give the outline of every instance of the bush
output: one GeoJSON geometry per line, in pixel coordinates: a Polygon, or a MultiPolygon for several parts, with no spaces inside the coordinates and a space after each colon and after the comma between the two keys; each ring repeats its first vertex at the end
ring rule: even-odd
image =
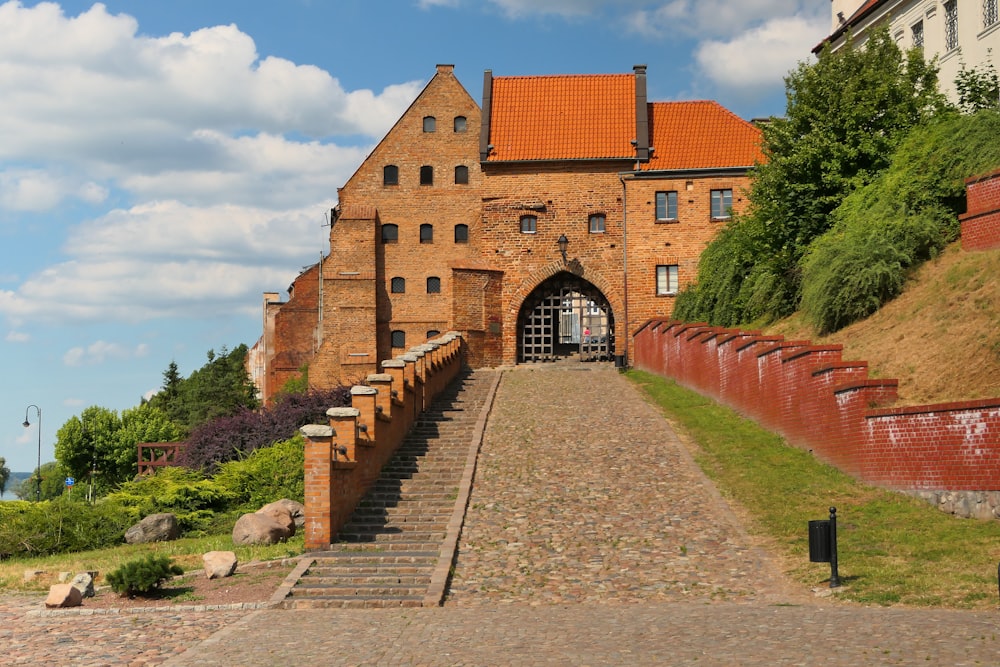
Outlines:
{"type": "Polygon", "coordinates": [[[105,503],[93,505],[64,497],[54,500],[37,503],[21,502],[0,503],[4,508],[0,516],[0,557],[23,556],[39,556],[101,548],[121,543],[126,530],[135,521],[120,507],[105,503]]]}
{"type": "Polygon", "coordinates": [[[244,459],[232,461],[222,464],[213,479],[215,483],[232,495],[240,509],[253,510],[271,502],[284,498],[304,502],[304,440],[300,434],[292,438],[268,447],[256,450],[244,459]]]}
{"type": "Polygon", "coordinates": [[[260,411],[244,410],[232,416],[214,420],[199,427],[192,432],[179,463],[187,467],[212,473],[223,463],[242,458],[256,450],[293,437],[299,427],[312,423],[327,423],[326,411],[330,408],[349,406],[350,394],[348,386],[330,390],[285,395],[273,407],[260,411]]]}
{"type": "Polygon", "coordinates": [[[113,591],[122,596],[146,595],[160,588],[162,584],[173,576],[183,574],[183,570],[177,565],[172,563],[168,557],[149,553],[146,557],[128,562],[117,569],[108,573],[106,578],[113,591]]]}
{"type": "Polygon", "coordinates": [[[234,501],[234,497],[228,490],[203,476],[200,472],[178,467],[164,467],[154,474],[124,484],[115,492],[107,496],[103,502],[121,508],[121,512],[134,522],[150,514],[169,512],[176,515],[181,532],[189,534],[207,529],[215,513],[226,511],[234,501]]]}
{"type": "Polygon", "coordinates": [[[958,235],[958,216],[965,208],[964,178],[984,172],[1000,163],[1000,113],[983,110],[972,116],[949,115],[913,131],[894,153],[891,168],[877,180],[847,197],[834,212],[835,226],[812,243],[802,262],[802,310],[810,322],[822,333],[833,332],[872,313],[901,292],[911,269],[933,256],[958,235]]]}

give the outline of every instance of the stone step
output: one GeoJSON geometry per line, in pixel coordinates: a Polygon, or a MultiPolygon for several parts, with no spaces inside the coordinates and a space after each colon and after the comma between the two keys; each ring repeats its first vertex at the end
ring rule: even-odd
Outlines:
{"type": "Polygon", "coordinates": [[[430,542],[401,540],[380,542],[355,542],[337,541],[332,545],[341,552],[400,552],[413,553],[413,552],[438,554],[440,550],[440,539],[430,542]]]}
{"type": "Polygon", "coordinates": [[[305,586],[314,588],[323,586],[334,587],[354,586],[353,587],[382,585],[383,586],[406,587],[415,587],[426,588],[429,584],[431,576],[431,570],[418,574],[406,574],[384,573],[365,575],[358,575],[351,573],[336,573],[320,575],[316,574],[303,577],[299,582],[305,586]]]}
{"type": "Polygon", "coordinates": [[[379,577],[388,576],[411,577],[429,577],[436,563],[428,562],[420,564],[387,564],[373,563],[363,564],[359,563],[338,565],[311,566],[302,579],[315,577],[320,579],[338,577],[379,577]]]}
{"type": "Polygon", "coordinates": [[[296,597],[294,589],[291,594],[281,605],[284,609],[349,608],[363,609],[384,608],[395,608],[404,607],[409,608],[422,606],[422,596],[398,597],[364,598],[356,596],[322,596],[296,597]]]}
{"type": "Polygon", "coordinates": [[[446,533],[444,529],[437,531],[399,531],[390,529],[389,531],[374,531],[370,532],[362,531],[349,532],[341,531],[337,536],[338,542],[354,544],[376,543],[382,545],[395,545],[401,543],[411,544],[415,542],[426,543],[439,542],[443,540],[446,533]]]}
{"type": "Polygon", "coordinates": [[[296,586],[293,592],[295,596],[358,596],[367,598],[400,597],[422,597],[426,589],[426,584],[415,586],[375,584],[366,584],[348,585],[336,584],[315,586],[310,584],[307,580],[296,586]]]}
{"type": "Polygon", "coordinates": [[[323,552],[323,556],[318,558],[310,568],[317,567],[321,568],[330,567],[358,566],[367,567],[413,566],[419,567],[436,565],[439,550],[411,551],[407,552],[395,551],[374,551],[370,549],[354,549],[350,550],[329,551],[323,552]]]}

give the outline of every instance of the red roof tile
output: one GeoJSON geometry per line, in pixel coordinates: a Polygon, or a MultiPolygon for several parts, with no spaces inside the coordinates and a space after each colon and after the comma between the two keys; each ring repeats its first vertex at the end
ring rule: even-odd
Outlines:
{"type": "Polygon", "coordinates": [[[761,132],[759,128],[737,116],[714,101],[687,101],[683,102],[661,102],[649,104],[650,133],[650,147],[655,149],[649,162],[641,165],[641,171],[724,168],[729,167],[746,167],[764,159],[761,150],[761,132]]]}
{"type": "Polygon", "coordinates": [[[630,142],[635,138],[635,78],[633,74],[575,75],[508,77],[495,77],[493,81],[490,126],[490,143],[494,146],[488,161],[599,159],[632,159],[636,153],[630,142]]]}

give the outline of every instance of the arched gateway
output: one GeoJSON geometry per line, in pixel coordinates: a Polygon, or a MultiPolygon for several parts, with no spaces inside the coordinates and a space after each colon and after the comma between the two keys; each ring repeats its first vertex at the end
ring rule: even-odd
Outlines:
{"type": "Polygon", "coordinates": [[[604,361],[612,359],[614,348],[614,317],[608,301],[602,292],[590,282],[564,270],[542,282],[525,298],[518,315],[518,362],[552,361],[575,356],[584,361],[604,361]]]}

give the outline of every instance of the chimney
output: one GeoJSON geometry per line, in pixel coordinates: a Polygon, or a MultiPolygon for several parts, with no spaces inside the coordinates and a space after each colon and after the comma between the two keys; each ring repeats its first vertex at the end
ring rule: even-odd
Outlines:
{"type": "Polygon", "coordinates": [[[641,162],[648,162],[650,156],[649,143],[649,124],[647,98],[647,88],[646,65],[635,65],[633,69],[635,74],[635,88],[636,104],[635,108],[636,128],[635,147],[637,160],[641,162]]]}

